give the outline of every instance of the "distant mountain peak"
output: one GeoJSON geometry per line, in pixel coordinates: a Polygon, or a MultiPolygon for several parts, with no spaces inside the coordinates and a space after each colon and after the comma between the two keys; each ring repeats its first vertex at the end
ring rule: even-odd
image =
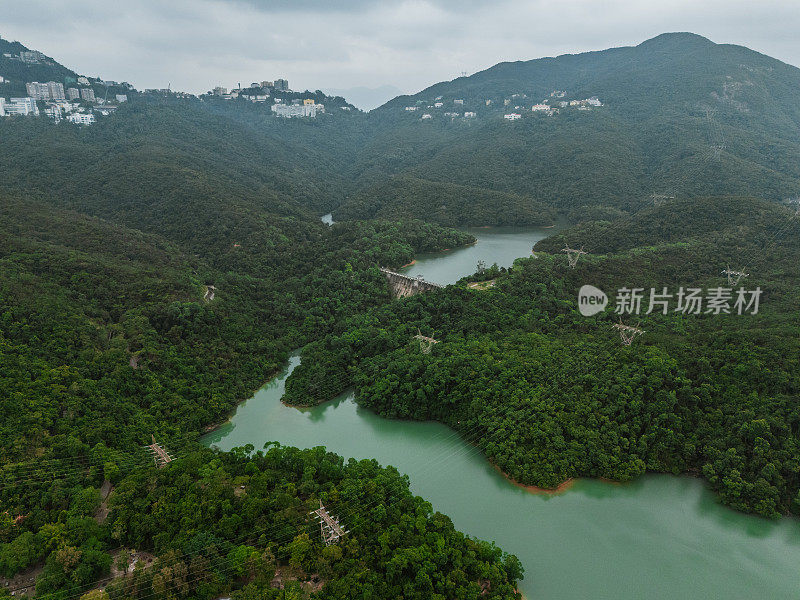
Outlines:
{"type": "Polygon", "coordinates": [[[637,48],[686,48],[687,46],[702,47],[714,46],[716,44],[707,38],[697,34],[689,32],[671,32],[664,33],[640,43],[637,48]]]}

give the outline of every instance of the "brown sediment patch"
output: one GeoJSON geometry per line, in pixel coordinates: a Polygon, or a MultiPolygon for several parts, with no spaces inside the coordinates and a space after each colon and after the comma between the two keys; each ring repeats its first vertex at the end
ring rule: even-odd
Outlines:
{"type": "Polygon", "coordinates": [[[415,265],[417,261],[418,260],[414,259],[412,261],[406,264],[401,266],[400,269],[401,269],[415,265]]]}
{"type": "Polygon", "coordinates": [[[503,475],[503,477],[514,485],[527,491],[530,493],[540,495],[557,495],[565,492],[571,488],[575,483],[575,478],[569,478],[564,481],[555,488],[544,488],[532,485],[528,485],[520,483],[504,472],[496,465],[490,462],[495,469],[503,475]]]}

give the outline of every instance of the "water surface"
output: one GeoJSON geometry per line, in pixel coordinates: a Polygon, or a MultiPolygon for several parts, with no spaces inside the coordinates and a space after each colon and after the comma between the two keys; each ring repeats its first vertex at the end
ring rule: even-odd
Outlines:
{"type": "Polygon", "coordinates": [[[484,261],[487,267],[496,264],[501,267],[510,267],[517,258],[531,256],[533,245],[540,240],[552,234],[557,228],[487,227],[464,229],[478,239],[476,244],[466,247],[442,252],[419,255],[413,265],[405,268],[402,272],[411,276],[420,276],[429,281],[446,285],[454,282],[463,277],[476,272],[478,261],[484,261]]]}
{"type": "MultiPolygon", "coordinates": [[[[345,457],[374,458],[409,475],[412,490],[431,502],[434,508],[452,517],[456,527],[470,535],[492,541],[521,559],[527,574],[520,587],[528,599],[579,600],[800,599],[800,524],[795,518],[772,522],[723,508],[699,480],[686,477],[646,476],[627,486],[583,479],[560,495],[533,494],[509,482],[475,449],[441,424],[386,420],[357,405],[349,394],[312,409],[297,410],[280,404],[286,376],[300,361],[295,353],[284,371],[242,405],[229,423],[205,437],[205,442],[226,449],[251,443],[258,449],[269,440],[300,447],[324,446],[345,457]]],[[[528,256],[534,243],[552,231],[547,229],[499,230],[472,230],[479,243],[469,248],[420,257],[407,272],[445,285],[473,272],[478,260],[509,267],[518,256],[528,256]]]]}

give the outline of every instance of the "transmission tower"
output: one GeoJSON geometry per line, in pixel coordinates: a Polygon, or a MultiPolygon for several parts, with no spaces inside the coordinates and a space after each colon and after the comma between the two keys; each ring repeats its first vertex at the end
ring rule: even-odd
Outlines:
{"type": "Polygon", "coordinates": [[[320,522],[322,541],[328,546],[335,543],[349,531],[344,530],[340,525],[338,519],[330,515],[320,499],[320,508],[310,513],[316,515],[320,522]]]}
{"type": "Polygon", "coordinates": [[[561,251],[566,253],[569,265],[573,269],[576,265],[580,256],[586,254],[582,247],[578,250],[569,248],[568,246],[564,246],[566,247],[561,251]]]}
{"type": "Polygon", "coordinates": [[[174,459],[156,442],[155,438],[151,434],[152,443],[144,448],[149,451],[153,457],[157,467],[162,468],[174,459]]]}
{"type": "Polygon", "coordinates": [[[734,286],[738,284],[741,279],[750,275],[742,271],[737,271],[727,268],[721,272],[727,276],[728,283],[730,286],[734,286]]]}
{"type": "Polygon", "coordinates": [[[713,155],[715,159],[719,159],[723,150],[725,149],[725,145],[723,144],[717,144],[711,146],[713,153],[713,155]]]}
{"type": "Polygon", "coordinates": [[[477,263],[477,272],[481,274],[485,273],[486,267],[486,262],[483,260],[479,260],[477,263]]]}
{"type": "Polygon", "coordinates": [[[675,199],[675,195],[659,194],[655,194],[655,193],[650,196],[652,202],[655,206],[659,206],[669,200],[675,199]]]}
{"type": "Polygon", "coordinates": [[[622,323],[620,318],[620,322],[612,325],[615,329],[619,330],[621,338],[622,344],[626,346],[630,346],[637,335],[642,335],[644,331],[637,327],[629,326],[622,323]]]}
{"type": "Polygon", "coordinates": [[[432,349],[433,345],[440,342],[431,337],[423,336],[418,328],[418,334],[413,337],[419,341],[420,350],[424,354],[430,354],[432,349]]]}

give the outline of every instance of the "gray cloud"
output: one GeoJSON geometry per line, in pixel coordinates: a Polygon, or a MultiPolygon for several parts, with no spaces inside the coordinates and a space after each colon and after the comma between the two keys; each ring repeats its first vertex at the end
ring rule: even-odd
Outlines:
{"type": "Polygon", "coordinates": [[[402,0],[325,2],[321,0],[142,0],[135,2],[104,0],[71,0],[69,11],[64,11],[61,0],[26,0],[0,15],[0,35],[41,50],[81,73],[131,81],[138,87],[163,87],[169,83],[175,88],[201,93],[220,83],[226,86],[286,76],[294,89],[341,89],[390,85],[411,93],[435,82],[484,69],[500,61],[520,60],[634,44],[666,31],[693,31],[719,42],[742,44],[793,64],[800,64],[800,48],[795,41],[800,19],[795,0],[705,0],[664,0],[658,4],[635,0],[402,0]]]}

